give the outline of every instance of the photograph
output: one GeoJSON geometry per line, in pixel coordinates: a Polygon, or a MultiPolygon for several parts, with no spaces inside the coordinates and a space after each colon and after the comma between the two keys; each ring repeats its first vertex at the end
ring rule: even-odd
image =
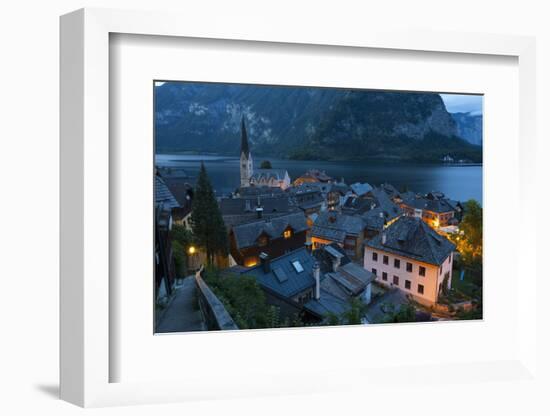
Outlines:
{"type": "Polygon", "coordinates": [[[226,330],[240,330],[474,320],[483,320],[483,95],[430,91],[401,91],[332,87],[265,85],[185,81],[157,80],[153,81],[154,147],[154,282],[154,330],[155,334],[226,330]]]}

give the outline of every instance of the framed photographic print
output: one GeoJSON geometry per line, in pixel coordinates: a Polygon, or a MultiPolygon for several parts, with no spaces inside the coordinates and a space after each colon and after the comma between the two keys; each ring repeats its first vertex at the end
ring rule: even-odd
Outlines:
{"type": "Polygon", "coordinates": [[[482,319],[482,123],[482,95],[445,94],[309,87],[190,82],[154,81],[155,145],[155,267],[156,333],[228,329],[254,329],[474,319],[482,319]]]}
{"type": "Polygon", "coordinates": [[[534,40],[529,38],[496,35],[378,31],[328,33],[314,24],[307,34],[292,25],[283,32],[271,24],[253,28],[245,35],[235,35],[229,22],[203,27],[196,21],[182,26],[179,15],[87,9],[61,17],[61,244],[61,396],[82,407],[277,394],[387,388],[398,377],[407,385],[451,378],[471,383],[489,380],[526,380],[533,375],[536,324],[528,318],[536,307],[533,288],[537,277],[530,249],[535,230],[524,225],[532,185],[527,179],[534,164],[534,40]],[[518,219],[518,227],[506,227],[507,239],[501,238],[503,225],[510,216],[518,219]]]}

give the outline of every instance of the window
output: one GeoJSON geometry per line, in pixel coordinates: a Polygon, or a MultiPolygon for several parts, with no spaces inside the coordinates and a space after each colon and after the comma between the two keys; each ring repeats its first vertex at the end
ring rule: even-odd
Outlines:
{"type": "Polygon", "coordinates": [[[375,275],[377,275],[377,269],[373,268],[372,269],[372,273],[375,275]]]}
{"type": "Polygon", "coordinates": [[[378,254],[375,252],[373,252],[372,255],[372,260],[376,262],[378,258],[378,254]]]}
{"type": "Polygon", "coordinates": [[[386,281],[388,280],[388,276],[386,272],[383,272],[382,274],[382,278],[385,282],[386,281]]]}
{"type": "Polygon", "coordinates": [[[263,236],[259,238],[258,243],[259,246],[266,246],[268,242],[268,238],[264,236],[263,236]]]}
{"type": "Polygon", "coordinates": [[[394,259],[394,268],[395,268],[399,269],[400,267],[400,260],[398,259],[394,259]]]}
{"type": "Polygon", "coordinates": [[[451,263],[452,255],[453,254],[451,254],[448,259],[448,263],[451,263]]]}
{"type": "Polygon", "coordinates": [[[298,260],[294,260],[296,261],[292,261],[292,264],[297,273],[300,273],[304,271],[304,270],[301,264],[298,260]]]}
{"type": "Polygon", "coordinates": [[[283,234],[284,238],[287,239],[291,237],[292,235],[292,231],[290,230],[285,230],[283,234]]]}
{"type": "Polygon", "coordinates": [[[383,264],[388,265],[389,261],[389,260],[388,256],[384,255],[383,258],[383,264]]]}
{"type": "Polygon", "coordinates": [[[442,272],[442,266],[440,266],[439,269],[439,273],[441,276],[442,272]]]}
{"type": "Polygon", "coordinates": [[[426,268],[422,266],[419,266],[419,275],[421,276],[425,276],[426,274],[426,268]]]}
{"type": "Polygon", "coordinates": [[[406,268],[407,272],[411,272],[413,271],[413,267],[412,263],[407,262],[406,264],[406,268]]]}
{"type": "Polygon", "coordinates": [[[423,294],[424,292],[424,286],[421,284],[419,284],[418,287],[418,292],[419,294],[423,294]]]}
{"type": "Polygon", "coordinates": [[[393,278],[393,284],[398,286],[399,284],[399,277],[394,275],[393,278]]]}
{"type": "Polygon", "coordinates": [[[410,290],[411,288],[411,282],[410,280],[406,280],[405,283],[405,289],[406,289],[410,290]]]}

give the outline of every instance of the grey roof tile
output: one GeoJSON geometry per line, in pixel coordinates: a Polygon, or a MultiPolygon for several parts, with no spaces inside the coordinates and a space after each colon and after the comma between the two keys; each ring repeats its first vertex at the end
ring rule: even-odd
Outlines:
{"type": "Polygon", "coordinates": [[[159,175],[155,175],[155,203],[157,206],[162,205],[166,209],[172,209],[179,208],[180,205],[172,193],[167,186],[163,179],[159,175]]]}
{"type": "Polygon", "coordinates": [[[314,257],[309,253],[305,247],[303,247],[289,253],[274,259],[270,259],[270,271],[266,274],[261,264],[244,271],[243,274],[255,276],[260,285],[286,298],[290,298],[299,293],[315,285],[315,280],[312,273],[313,265],[315,261],[314,257]],[[294,261],[299,261],[303,268],[303,272],[297,272],[292,263],[294,261]],[[275,269],[279,269],[287,277],[286,280],[278,278],[274,272],[275,269]]]}
{"type": "Polygon", "coordinates": [[[285,230],[290,227],[295,234],[307,230],[307,223],[304,214],[300,212],[283,215],[267,220],[259,220],[247,223],[235,225],[232,229],[238,249],[240,249],[253,246],[257,244],[257,239],[263,234],[267,234],[271,239],[282,237],[285,230]]]}
{"type": "Polygon", "coordinates": [[[455,249],[455,245],[446,238],[438,234],[423,221],[421,219],[413,217],[401,217],[384,231],[386,235],[386,242],[382,245],[382,240],[383,232],[366,243],[367,246],[376,249],[389,252],[423,262],[439,266],[455,249]]]}

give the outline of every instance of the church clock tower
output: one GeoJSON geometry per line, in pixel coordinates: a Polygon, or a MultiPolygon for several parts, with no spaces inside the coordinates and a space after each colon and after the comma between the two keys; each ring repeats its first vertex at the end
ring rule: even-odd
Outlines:
{"type": "Polygon", "coordinates": [[[241,122],[241,142],[240,165],[240,171],[241,187],[246,187],[250,186],[250,178],[253,173],[253,167],[252,156],[249,147],[247,133],[244,119],[243,115],[241,122]]]}

